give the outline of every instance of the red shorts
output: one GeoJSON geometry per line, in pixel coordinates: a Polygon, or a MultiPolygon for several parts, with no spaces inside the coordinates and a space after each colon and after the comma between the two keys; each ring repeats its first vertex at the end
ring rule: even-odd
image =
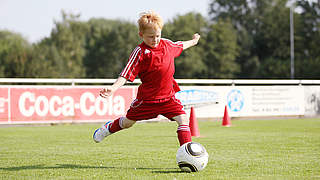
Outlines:
{"type": "Polygon", "coordinates": [[[173,96],[168,100],[164,102],[149,102],[141,100],[141,101],[137,100],[137,99],[133,101],[127,113],[126,117],[131,120],[137,121],[142,120],[146,120],[155,118],[159,115],[162,115],[171,120],[173,120],[172,118],[179,115],[184,114],[186,114],[180,101],[173,96]]]}

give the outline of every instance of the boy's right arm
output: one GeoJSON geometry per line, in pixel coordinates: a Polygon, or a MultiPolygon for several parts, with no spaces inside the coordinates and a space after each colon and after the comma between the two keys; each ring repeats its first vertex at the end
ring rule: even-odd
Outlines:
{"type": "Polygon", "coordinates": [[[141,47],[139,46],[137,46],[132,52],[130,56],[128,57],[130,57],[126,66],[120,74],[120,75],[116,81],[114,82],[112,86],[105,88],[101,89],[100,92],[100,96],[104,98],[107,98],[113,95],[114,92],[126,83],[127,80],[132,81],[133,81],[137,74],[138,74],[138,70],[136,69],[139,69],[137,64],[139,61],[141,53],[141,47]],[[134,64],[134,66],[131,65],[134,64]]]}
{"type": "Polygon", "coordinates": [[[104,88],[100,90],[100,96],[104,98],[107,98],[111,96],[111,94],[112,96],[114,92],[126,83],[127,79],[124,79],[126,78],[120,76],[114,83],[111,87],[104,88]]]}
{"type": "Polygon", "coordinates": [[[183,46],[183,50],[188,49],[190,47],[197,45],[200,38],[200,35],[197,33],[193,35],[192,40],[184,41],[182,41],[183,46]]]}

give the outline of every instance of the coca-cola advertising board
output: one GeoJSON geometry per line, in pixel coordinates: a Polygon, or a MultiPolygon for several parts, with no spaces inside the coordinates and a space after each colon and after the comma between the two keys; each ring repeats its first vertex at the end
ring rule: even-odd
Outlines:
{"type": "Polygon", "coordinates": [[[9,116],[8,110],[9,112],[8,106],[9,108],[8,103],[8,96],[9,88],[8,88],[2,87],[4,88],[0,88],[0,122],[8,122],[8,114],[9,116]]]}
{"type": "Polygon", "coordinates": [[[29,122],[68,121],[90,121],[112,119],[124,115],[129,107],[135,96],[135,87],[125,87],[121,88],[114,94],[110,97],[106,99],[99,96],[99,92],[102,87],[85,87],[55,86],[15,86],[11,87],[0,87],[0,122],[29,122]]]}

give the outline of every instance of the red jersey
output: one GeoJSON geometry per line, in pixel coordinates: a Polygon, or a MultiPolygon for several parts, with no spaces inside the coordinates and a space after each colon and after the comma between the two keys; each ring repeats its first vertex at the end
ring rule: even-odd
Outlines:
{"type": "Polygon", "coordinates": [[[136,77],[138,75],[142,83],[138,88],[137,99],[139,100],[152,101],[164,99],[172,97],[179,88],[173,77],[175,70],[174,62],[174,58],[179,56],[183,49],[183,44],[180,42],[173,42],[169,40],[161,38],[159,45],[155,49],[148,46],[143,42],[136,47],[133,51],[130,56],[127,64],[123,70],[119,75],[132,82],[136,77]]]}

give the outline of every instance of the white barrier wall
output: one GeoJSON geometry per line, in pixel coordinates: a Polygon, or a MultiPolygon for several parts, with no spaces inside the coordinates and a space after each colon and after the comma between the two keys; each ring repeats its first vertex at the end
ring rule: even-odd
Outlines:
{"type": "Polygon", "coordinates": [[[229,115],[232,117],[244,117],[271,116],[281,116],[304,115],[305,111],[304,102],[304,86],[206,86],[190,87],[186,86],[181,89],[186,90],[197,89],[202,91],[208,95],[208,91],[217,96],[218,104],[212,103],[206,103],[202,105],[199,103],[195,103],[197,117],[222,117],[224,113],[225,106],[227,106],[229,115]]]}
{"type": "Polygon", "coordinates": [[[307,86],[304,88],[305,100],[305,115],[308,116],[319,116],[320,114],[320,86],[307,86]]]}
{"type": "MultiPolygon", "coordinates": [[[[98,94],[102,86],[0,86],[0,124],[15,123],[64,122],[71,121],[76,122],[99,121],[109,119],[114,119],[125,114],[131,103],[135,97],[137,86],[126,86],[118,90],[113,96],[108,99],[99,98],[98,94]]],[[[299,115],[314,116],[320,114],[320,86],[289,86],[277,85],[275,86],[181,86],[182,91],[176,94],[185,106],[187,111],[190,106],[195,106],[196,116],[200,118],[218,118],[223,117],[225,106],[227,106],[230,117],[248,117],[271,116],[301,116],[299,115]]]]}

